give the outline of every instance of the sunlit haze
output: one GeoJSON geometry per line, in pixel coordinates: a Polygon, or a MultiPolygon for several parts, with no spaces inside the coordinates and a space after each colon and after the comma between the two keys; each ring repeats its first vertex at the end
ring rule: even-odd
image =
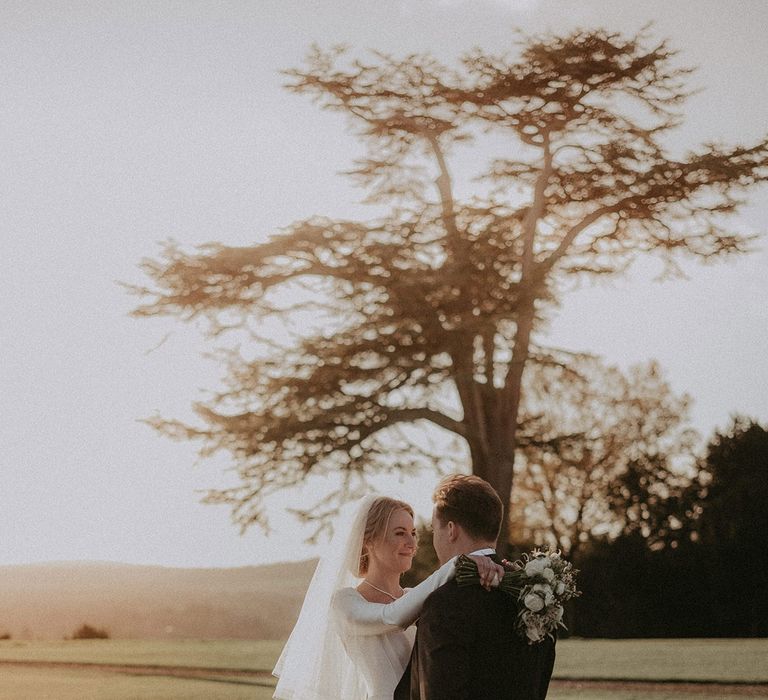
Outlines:
{"type": "MultiPolygon", "coordinates": [[[[750,143],[764,136],[768,125],[768,2],[747,0],[732,5],[714,0],[579,0],[458,0],[191,2],[44,2],[8,0],[0,6],[2,105],[0,109],[0,220],[4,266],[0,281],[0,464],[4,478],[0,506],[0,563],[95,560],[197,567],[241,566],[313,556],[286,505],[309,505],[308,489],[272,501],[272,534],[253,528],[241,536],[226,507],[200,505],[201,491],[233,482],[226,455],[199,462],[194,444],[169,442],[140,421],[154,414],[192,420],[191,403],[217,387],[224,369],[201,354],[210,349],[197,326],[172,319],[139,320],[127,316],[138,300],[117,283],[146,283],[138,263],[159,253],[159,243],[172,237],[188,248],[211,240],[239,246],[259,242],[293,221],[313,215],[368,218],[374,213],[360,203],[365,194],[340,174],[363,151],[343,118],[283,89],[282,69],[299,66],[312,43],[382,50],[398,55],[429,51],[446,63],[476,45],[495,50],[512,49],[516,28],[532,33],[596,26],[633,33],[652,20],[652,34],[680,50],[679,64],[700,66],[689,84],[700,91],[687,102],[685,122],[668,144],[677,154],[705,141],[750,143]]],[[[692,423],[706,438],[738,412],[768,422],[768,246],[763,238],[752,255],[706,266],[684,262],[688,280],[652,281],[662,268],[654,260],[642,261],[627,276],[569,293],[549,335],[552,345],[597,353],[618,366],[657,358],[676,392],[692,395],[692,423]]],[[[768,190],[755,190],[735,227],[741,231],[768,231],[768,190]]],[[[380,488],[407,498],[426,517],[433,474],[413,483],[379,481],[380,488]]],[[[470,184],[473,166],[495,153],[457,154],[457,180],[470,184]]]]}

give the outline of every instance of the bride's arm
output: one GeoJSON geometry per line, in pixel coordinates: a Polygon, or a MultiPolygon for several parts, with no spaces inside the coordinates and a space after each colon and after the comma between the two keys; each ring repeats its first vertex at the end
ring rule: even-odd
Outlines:
{"type": "Polygon", "coordinates": [[[452,558],[414,588],[408,590],[398,599],[388,604],[368,602],[353,589],[345,589],[337,593],[333,601],[333,606],[345,624],[351,626],[357,634],[373,635],[399,628],[406,628],[418,618],[425,600],[431,593],[454,577],[456,558],[452,558]]]}

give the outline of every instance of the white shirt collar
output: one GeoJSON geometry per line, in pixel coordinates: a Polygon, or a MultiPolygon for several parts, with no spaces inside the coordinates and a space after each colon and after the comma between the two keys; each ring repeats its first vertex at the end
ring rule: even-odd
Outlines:
{"type": "Polygon", "coordinates": [[[493,548],[484,548],[469,553],[469,555],[488,555],[495,554],[495,549],[493,548]]]}

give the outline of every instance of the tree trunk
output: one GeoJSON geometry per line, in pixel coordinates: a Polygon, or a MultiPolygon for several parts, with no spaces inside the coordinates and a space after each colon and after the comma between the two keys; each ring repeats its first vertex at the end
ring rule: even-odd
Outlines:
{"type": "Polygon", "coordinates": [[[529,355],[530,339],[534,324],[535,312],[533,302],[529,302],[521,308],[512,356],[503,388],[495,389],[491,387],[481,392],[472,375],[471,358],[465,356],[466,347],[462,347],[462,352],[453,352],[452,357],[456,372],[455,379],[464,414],[464,420],[472,463],[472,473],[488,481],[498,494],[505,509],[498,541],[500,550],[505,553],[508,548],[510,528],[510,508],[517,440],[516,436],[521,397],[523,371],[529,355]]]}
{"type": "Polygon", "coordinates": [[[505,508],[505,514],[499,539],[500,547],[506,551],[509,543],[511,494],[513,485],[517,443],[517,432],[522,390],[522,379],[529,352],[531,334],[534,326],[535,310],[533,302],[529,301],[527,305],[521,306],[512,356],[504,386],[500,413],[494,437],[498,447],[498,467],[496,471],[495,480],[492,484],[501,498],[505,508]]]}
{"type": "Polygon", "coordinates": [[[493,485],[502,501],[504,508],[504,515],[502,522],[498,540],[498,549],[506,556],[509,548],[510,520],[511,517],[510,508],[515,456],[514,451],[503,454],[499,454],[497,458],[498,467],[495,482],[493,485]]]}

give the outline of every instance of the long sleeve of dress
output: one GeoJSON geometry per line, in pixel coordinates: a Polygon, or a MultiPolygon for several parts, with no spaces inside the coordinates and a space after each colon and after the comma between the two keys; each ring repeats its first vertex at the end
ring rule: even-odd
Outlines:
{"type": "Polygon", "coordinates": [[[455,574],[455,558],[452,558],[417,586],[408,590],[399,599],[387,604],[368,602],[353,588],[346,588],[337,592],[333,600],[334,609],[347,631],[360,635],[376,635],[397,628],[403,629],[413,624],[420,614],[424,602],[431,593],[452,579],[455,574]]]}

